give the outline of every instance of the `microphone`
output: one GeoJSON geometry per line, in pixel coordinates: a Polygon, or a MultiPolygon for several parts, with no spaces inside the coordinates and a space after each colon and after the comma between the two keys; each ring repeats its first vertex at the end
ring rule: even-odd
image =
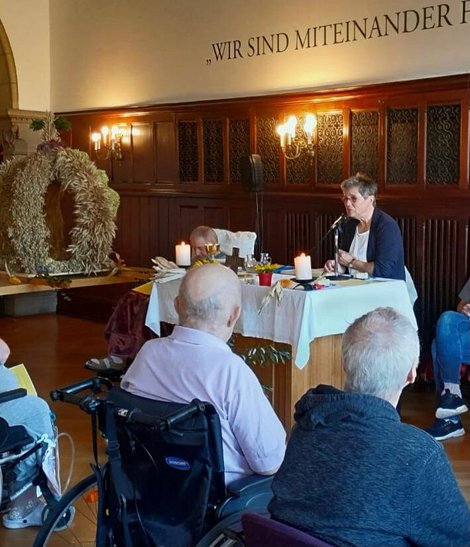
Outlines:
{"type": "Polygon", "coordinates": [[[329,230],[329,231],[333,230],[338,227],[349,219],[349,217],[343,213],[334,221],[329,230]]]}
{"type": "Polygon", "coordinates": [[[350,220],[350,216],[349,218],[345,213],[343,213],[336,219],[327,231],[319,241],[309,250],[308,254],[311,255],[323,242],[330,233],[337,228],[339,228],[344,224],[350,220]]]}

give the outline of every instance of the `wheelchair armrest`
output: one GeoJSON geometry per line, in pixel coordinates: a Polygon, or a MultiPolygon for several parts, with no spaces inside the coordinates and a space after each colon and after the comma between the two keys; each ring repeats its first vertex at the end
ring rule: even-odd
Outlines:
{"type": "Polygon", "coordinates": [[[226,486],[228,494],[235,496],[240,496],[248,494],[252,491],[260,489],[265,490],[269,489],[273,479],[273,475],[262,475],[255,474],[236,480],[226,486]]]}
{"type": "Polygon", "coordinates": [[[27,392],[26,389],[22,388],[19,388],[0,393],[0,404],[6,402],[26,396],[27,392]]]}

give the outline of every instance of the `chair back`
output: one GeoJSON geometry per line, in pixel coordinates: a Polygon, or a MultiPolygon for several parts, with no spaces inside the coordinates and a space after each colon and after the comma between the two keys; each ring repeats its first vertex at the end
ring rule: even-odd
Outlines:
{"type": "Polygon", "coordinates": [[[187,547],[195,544],[205,531],[210,509],[225,498],[224,471],[219,417],[211,404],[200,403],[200,411],[171,425],[172,417],[190,405],[175,404],[135,396],[117,387],[110,391],[105,406],[105,416],[101,416],[101,425],[108,440],[109,466],[104,482],[105,507],[101,538],[112,528],[118,545],[137,545],[187,547]],[[134,422],[140,414],[159,416],[162,427],[134,422]],[[118,409],[130,409],[134,417],[120,418],[118,409]]]}
{"type": "Polygon", "coordinates": [[[409,271],[405,265],[405,282],[412,307],[416,301],[418,297],[418,295],[414,281],[409,271]]]}
{"type": "Polygon", "coordinates": [[[233,232],[229,230],[215,228],[214,230],[216,233],[220,247],[220,251],[225,254],[231,256],[234,247],[240,248],[239,256],[244,258],[249,254],[253,254],[257,235],[255,232],[247,231],[243,231],[233,232]]]}
{"type": "Polygon", "coordinates": [[[311,535],[280,522],[272,519],[268,516],[252,513],[245,513],[242,517],[243,531],[244,529],[246,547],[257,547],[261,546],[278,547],[332,547],[331,545],[311,535]]]}

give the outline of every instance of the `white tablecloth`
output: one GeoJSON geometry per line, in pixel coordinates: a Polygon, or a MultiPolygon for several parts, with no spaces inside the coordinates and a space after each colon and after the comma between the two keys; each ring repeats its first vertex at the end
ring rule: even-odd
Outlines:
{"type": "MultiPolygon", "coordinates": [[[[390,306],[406,316],[417,329],[417,324],[404,281],[392,280],[371,280],[358,284],[344,285],[340,283],[321,290],[313,291],[305,291],[300,288],[293,290],[285,289],[280,304],[273,299],[258,313],[262,300],[269,288],[242,283],[242,312],[234,330],[241,335],[271,340],[292,345],[294,361],[299,368],[303,368],[308,362],[310,353],[310,342],[319,337],[343,333],[356,318],[378,307],[390,306]]],[[[160,321],[177,324],[178,318],[173,304],[181,279],[165,283],[155,283],[151,294],[146,323],[155,333],[160,334],[160,321]]],[[[275,275],[274,280],[280,277],[275,275]]]]}

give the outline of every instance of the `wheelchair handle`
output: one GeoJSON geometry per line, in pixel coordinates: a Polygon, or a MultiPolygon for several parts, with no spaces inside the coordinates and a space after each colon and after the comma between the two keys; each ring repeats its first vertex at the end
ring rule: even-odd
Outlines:
{"type": "Polygon", "coordinates": [[[53,402],[58,400],[78,405],[83,398],[84,397],[77,397],[76,394],[82,391],[88,390],[95,394],[103,391],[101,386],[106,386],[108,389],[112,387],[112,382],[105,378],[97,377],[93,377],[82,381],[50,392],[50,397],[53,402]]]}
{"type": "Polygon", "coordinates": [[[0,404],[6,402],[16,399],[21,398],[27,395],[27,393],[26,389],[22,388],[17,388],[12,390],[0,393],[0,404]]]}
{"type": "Polygon", "coordinates": [[[151,426],[157,426],[159,430],[165,430],[170,429],[173,425],[186,419],[199,412],[203,412],[205,408],[205,404],[196,399],[186,405],[181,409],[165,417],[146,414],[137,410],[129,410],[120,408],[116,409],[116,413],[130,422],[151,426]]]}

